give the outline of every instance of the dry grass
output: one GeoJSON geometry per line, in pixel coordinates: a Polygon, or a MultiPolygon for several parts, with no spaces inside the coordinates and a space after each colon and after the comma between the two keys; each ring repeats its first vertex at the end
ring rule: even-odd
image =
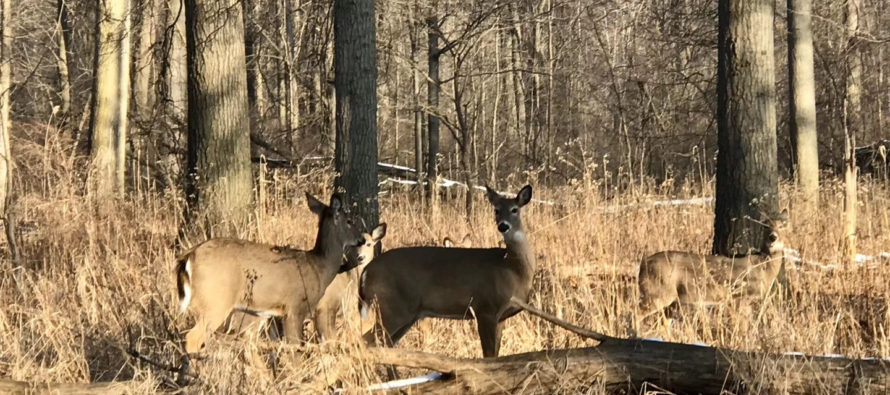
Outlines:
{"type": "MultiPolygon", "coordinates": [[[[83,192],[79,162],[68,153],[69,146],[51,130],[30,130],[15,141],[21,166],[19,220],[24,223],[21,241],[25,267],[15,273],[4,263],[0,282],[0,378],[52,382],[127,380],[132,393],[153,393],[170,373],[130,359],[123,351],[132,347],[160,362],[177,364],[180,334],[190,324],[175,314],[172,268],[181,201],[178,193],[140,192],[134,199],[112,206],[100,205],[83,192]]],[[[616,336],[638,335],[688,343],[702,343],[740,349],[868,356],[890,356],[885,305],[889,290],[890,266],[830,271],[807,265],[789,272],[794,292],[790,302],[767,301],[761,315],[758,308],[723,308],[689,313],[667,327],[651,320],[637,330],[631,325],[637,298],[636,271],[641,256],[663,249],[710,250],[712,206],[651,207],[644,204],[618,213],[603,213],[603,206],[701,195],[695,188],[679,188],[679,192],[640,191],[620,194],[604,202],[603,186],[588,182],[569,187],[535,190],[535,197],[561,203],[556,206],[531,204],[524,215],[540,265],[532,303],[581,325],[616,336]]],[[[189,391],[256,393],[269,390],[319,392],[332,385],[356,388],[382,380],[374,366],[363,361],[355,321],[341,328],[341,341],[324,345],[297,346],[245,341],[217,336],[208,344],[207,358],[196,363],[201,379],[189,391]],[[257,346],[266,354],[274,348],[279,358],[276,374],[246,362],[245,352],[257,346]]],[[[390,224],[384,248],[437,243],[444,236],[460,237],[471,232],[473,246],[494,246],[500,241],[486,203],[480,194],[475,217],[464,221],[462,197],[442,202],[435,220],[406,193],[391,193],[382,198],[383,219],[390,224]]],[[[310,247],[315,223],[300,196],[304,190],[322,194],[321,180],[279,178],[271,182],[264,210],[259,210],[257,240],[310,247]]],[[[841,189],[831,182],[823,190],[824,199],[817,213],[794,212],[795,198],[785,186],[782,201],[791,205],[793,232],[786,237],[788,245],[801,251],[803,259],[841,266],[841,189]]],[[[479,357],[481,352],[472,322],[433,320],[410,331],[399,347],[465,357],[479,357]]],[[[593,344],[522,313],[507,322],[501,354],[593,344]]],[[[873,254],[890,249],[890,222],[886,187],[870,185],[861,187],[860,246],[862,253],[873,254]]],[[[566,387],[566,391],[599,391],[566,387]]]]}

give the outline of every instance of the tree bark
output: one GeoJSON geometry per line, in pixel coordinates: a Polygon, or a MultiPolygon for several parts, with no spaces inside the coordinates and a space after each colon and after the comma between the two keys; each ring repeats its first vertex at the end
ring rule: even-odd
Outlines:
{"type": "Polygon", "coordinates": [[[68,61],[68,42],[70,34],[69,19],[69,12],[65,0],[57,0],[57,13],[56,29],[58,46],[57,59],[57,68],[59,76],[59,96],[60,100],[59,111],[59,116],[65,119],[70,115],[71,101],[71,85],[68,61]]]}
{"type": "Polygon", "coordinates": [[[486,359],[460,359],[388,348],[370,349],[368,355],[379,364],[430,369],[443,373],[439,380],[409,387],[419,393],[527,393],[544,394],[594,388],[612,392],[641,393],[648,387],[679,393],[717,394],[732,393],[881,393],[889,390],[890,368],[883,360],[869,359],[858,360],[842,358],[750,352],[704,346],[636,339],[620,339],[579,327],[513,298],[512,302],[532,314],[588,339],[600,342],[596,347],[540,351],[486,359]]]}
{"type": "Polygon", "coordinates": [[[266,97],[261,69],[261,33],[256,21],[255,16],[257,4],[256,0],[248,0],[244,2],[245,46],[246,62],[248,71],[247,78],[248,100],[251,111],[252,130],[256,131],[258,124],[261,124],[264,117],[266,106],[266,97]]]}
{"type": "Polygon", "coordinates": [[[128,125],[128,113],[130,86],[130,29],[129,0],[105,0],[96,8],[97,30],[95,54],[93,107],[91,129],[91,187],[101,200],[115,195],[122,197],[125,185],[125,154],[128,125]]]}
{"type": "Polygon", "coordinates": [[[855,161],[855,151],[856,137],[861,134],[862,122],[861,87],[862,62],[859,51],[858,40],[859,19],[858,15],[860,0],[846,0],[844,10],[847,42],[846,53],[846,76],[843,108],[844,134],[845,193],[844,200],[844,249],[846,259],[849,265],[854,265],[857,251],[856,243],[857,217],[857,167],[855,161]]]}
{"type": "Polygon", "coordinates": [[[470,393],[476,394],[499,393],[547,394],[564,392],[568,389],[602,388],[610,392],[640,393],[644,387],[661,389],[675,393],[717,394],[732,393],[780,393],[801,394],[824,393],[886,393],[889,389],[890,371],[884,361],[760,353],[656,341],[613,339],[594,347],[540,351],[486,359],[460,359],[419,352],[385,348],[369,349],[367,355],[380,364],[429,369],[444,373],[444,379],[410,387],[412,393],[437,394],[470,393]]]}
{"type": "Polygon", "coordinates": [[[186,0],[188,79],[188,173],[186,190],[190,225],[204,231],[209,237],[224,236],[244,236],[249,223],[253,193],[253,182],[250,165],[250,128],[248,116],[243,18],[240,0],[186,0]]]}
{"type": "Polygon", "coordinates": [[[186,44],[186,17],[183,5],[184,0],[167,0],[168,8],[168,18],[167,25],[172,27],[168,57],[169,67],[167,83],[169,84],[168,95],[169,111],[177,121],[185,121],[188,103],[187,88],[187,76],[188,72],[186,44]]]}
{"type": "MultiPolygon", "coordinates": [[[[428,129],[427,166],[427,179],[430,186],[430,194],[435,188],[431,187],[436,183],[438,162],[439,144],[440,120],[438,116],[439,110],[440,81],[439,68],[440,57],[438,29],[438,18],[434,15],[427,18],[426,22],[428,31],[428,83],[427,81],[428,95],[427,102],[428,112],[427,125],[428,129]]],[[[433,8],[433,13],[435,13],[435,8],[433,8]]]]}
{"type": "Polygon", "coordinates": [[[133,94],[137,117],[141,120],[148,120],[152,116],[154,104],[152,81],[154,74],[154,68],[155,20],[157,6],[155,0],[141,0],[140,11],[138,43],[134,61],[135,68],[133,94]]]}
{"type": "Polygon", "coordinates": [[[819,198],[819,173],[816,116],[813,33],[811,28],[812,10],[813,5],[812,0],[787,0],[788,34],[788,57],[789,78],[791,82],[789,106],[791,135],[794,143],[796,161],[795,168],[796,181],[806,202],[814,208],[819,198]]]}
{"type": "Polygon", "coordinates": [[[771,231],[758,223],[765,216],[776,218],[778,211],[778,191],[776,131],[776,103],[773,48],[773,2],[768,0],[720,0],[718,4],[719,29],[718,34],[717,111],[718,143],[716,197],[713,252],[729,256],[747,254],[754,250],[764,252],[764,232],[771,231]]]}
{"type": "Polygon", "coordinates": [[[364,220],[369,230],[375,227],[379,221],[378,184],[376,168],[378,151],[377,130],[377,99],[376,94],[377,66],[375,12],[373,0],[334,0],[334,62],[336,101],[336,140],[335,165],[339,175],[336,180],[336,187],[345,190],[347,200],[364,220]]]}
{"type": "Polygon", "coordinates": [[[5,232],[13,266],[17,267],[21,265],[15,235],[15,220],[13,214],[13,173],[14,163],[10,143],[10,100],[11,78],[12,69],[10,60],[14,34],[11,27],[11,0],[0,0],[0,213],[3,217],[5,232]]]}

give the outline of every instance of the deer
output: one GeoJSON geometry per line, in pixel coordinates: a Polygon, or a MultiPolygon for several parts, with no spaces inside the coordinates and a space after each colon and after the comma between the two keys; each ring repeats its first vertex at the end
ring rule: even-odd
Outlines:
{"type": "Polygon", "coordinates": [[[315,324],[316,330],[323,341],[333,339],[336,331],[336,318],[341,309],[342,303],[346,295],[358,295],[358,273],[362,273],[367,265],[371,262],[375,255],[375,249],[377,244],[386,234],[387,227],[386,223],[381,223],[370,233],[363,233],[363,244],[354,249],[355,259],[358,266],[351,271],[338,274],[326,289],[315,311],[315,324]]]}
{"type": "Polygon", "coordinates": [[[523,310],[511,302],[512,297],[527,302],[532,289],[532,280],[537,268],[533,251],[521,219],[521,211],[532,199],[532,188],[528,185],[521,189],[515,198],[505,197],[486,186],[487,198],[494,208],[495,223],[505,242],[506,248],[451,248],[436,246],[404,247],[390,250],[376,257],[365,269],[361,276],[359,296],[362,316],[367,318],[369,306],[377,303],[379,319],[371,329],[363,337],[368,344],[377,344],[380,339],[384,346],[394,346],[417,321],[426,317],[453,319],[475,319],[484,357],[496,357],[499,352],[503,322],[523,310]]]}
{"type": "MultiPolygon", "coordinates": [[[[362,233],[363,244],[348,248],[345,259],[356,262],[356,267],[346,272],[338,273],[326,289],[315,310],[314,315],[315,328],[321,342],[333,339],[336,331],[336,318],[341,309],[342,302],[347,295],[358,295],[358,277],[355,273],[361,273],[374,256],[377,243],[386,235],[387,223],[381,223],[370,233],[362,233]]],[[[233,333],[242,336],[261,333],[269,322],[270,315],[239,311],[233,311],[224,327],[226,333],[233,333]]],[[[278,335],[274,331],[269,333],[270,337],[274,340],[278,335]]]]}
{"type": "Polygon", "coordinates": [[[197,318],[194,327],[186,333],[185,346],[187,355],[197,353],[204,349],[208,333],[219,328],[233,311],[243,311],[262,316],[277,316],[282,318],[285,338],[289,342],[303,341],[303,321],[315,308],[328,286],[338,273],[348,271],[357,265],[356,260],[344,259],[346,248],[362,246],[365,241],[353,215],[346,211],[339,196],[334,194],[328,206],[307,193],[306,197],[310,211],[319,217],[317,237],[313,249],[307,251],[230,238],[212,238],[196,246],[178,256],[175,270],[180,313],[190,312],[197,318]]]}
{"type": "Polygon", "coordinates": [[[742,257],[729,257],[717,255],[705,255],[681,251],[662,251],[643,258],[639,270],[638,283],[640,295],[639,309],[642,313],[640,320],[652,314],[660,312],[673,303],[688,304],[704,306],[722,304],[737,296],[746,297],[760,296],[765,297],[774,284],[784,260],[784,244],[780,238],[784,218],[777,221],[767,220],[765,224],[770,230],[764,233],[761,249],[769,253],[750,254],[742,257]]]}
{"type": "Polygon", "coordinates": [[[468,248],[472,246],[471,238],[471,234],[466,234],[459,243],[454,241],[449,237],[444,237],[442,241],[442,246],[449,248],[457,247],[464,248],[468,248]]]}

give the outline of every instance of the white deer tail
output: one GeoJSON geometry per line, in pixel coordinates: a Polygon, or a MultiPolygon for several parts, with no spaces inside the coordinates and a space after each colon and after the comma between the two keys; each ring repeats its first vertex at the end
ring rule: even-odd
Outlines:
{"type": "Polygon", "coordinates": [[[192,266],[190,260],[192,254],[188,254],[178,260],[176,269],[177,285],[177,290],[179,302],[179,312],[181,313],[185,312],[191,302],[192,296],[191,278],[192,276],[192,266]]]}

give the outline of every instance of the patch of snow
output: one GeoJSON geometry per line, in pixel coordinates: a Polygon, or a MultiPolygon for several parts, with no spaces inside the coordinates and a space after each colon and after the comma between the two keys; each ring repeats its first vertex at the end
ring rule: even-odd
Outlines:
{"type": "Polygon", "coordinates": [[[801,352],[786,352],[781,355],[788,356],[804,356],[806,355],[801,352]]]}
{"type": "Polygon", "coordinates": [[[434,372],[421,376],[405,379],[395,380],[372,385],[365,388],[368,392],[372,391],[389,390],[407,387],[410,386],[417,385],[442,379],[443,375],[438,372],[434,372]]]}

